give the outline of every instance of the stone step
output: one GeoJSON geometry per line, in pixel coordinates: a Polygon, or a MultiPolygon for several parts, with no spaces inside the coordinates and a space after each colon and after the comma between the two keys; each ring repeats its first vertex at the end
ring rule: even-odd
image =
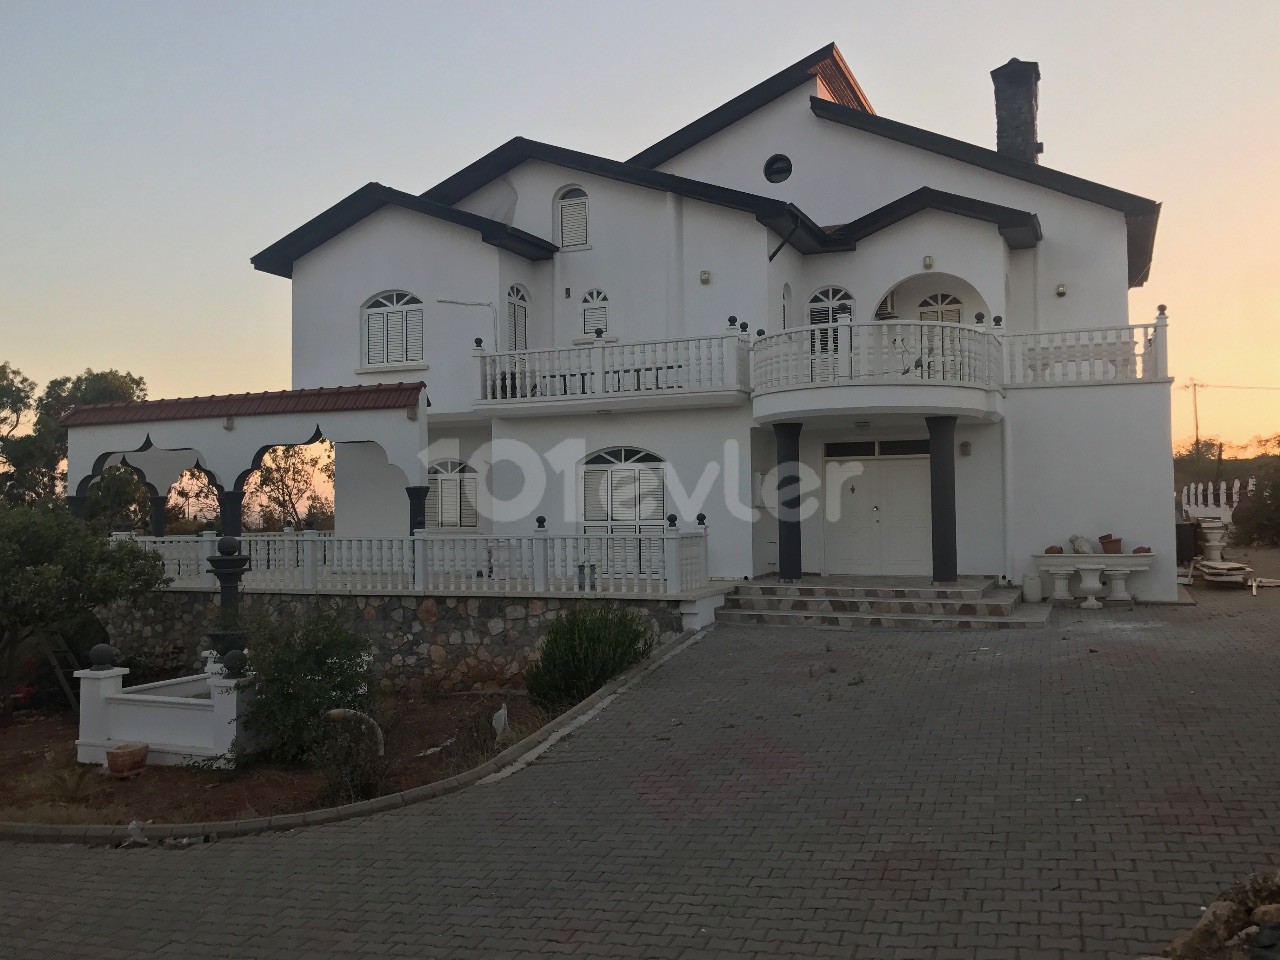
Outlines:
{"type": "Polygon", "coordinates": [[[801,598],[820,597],[830,599],[950,600],[971,601],[981,599],[999,588],[996,580],[991,578],[975,578],[963,579],[954,586],[935,586],[924,584],[895,583],[891,580],[860,583],[852,579],[845,583],[835,578],[824,578],[818,581],[787,584],[765,581],[743,581],[736,586],[735,595],[744,596],[801,598]]]}
{"type": "Polygon", "coordinates": [[[739,590],[726,597],[724,608],[754,612],[857,613],[891,616],[901,615],[970,616],[1008,616],[1016,610],[1020,601],[1020,589],[1003,586],[981,596],[955,599],[931,597],[871,597],[824,591],[812,596],[783,596],[739,590]]]}
{"type": "Polygon", "coordinates": [[[739,625],[765,626],[772,625],[799,626],[817,629],[851,629],[861,627],[892,628],[915,630],[950,629],[996,629],[1033,628],[1041,626],[1047,621],[1052,607],[1048,604],[1021,605],[1010,615],[1000,616],[850,613],[794,611],[758,611],[722,607],[716,611],[716,622],[739,625]]]}

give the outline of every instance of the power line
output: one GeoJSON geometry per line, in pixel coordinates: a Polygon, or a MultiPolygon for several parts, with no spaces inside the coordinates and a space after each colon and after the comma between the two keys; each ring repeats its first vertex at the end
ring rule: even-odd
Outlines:
{"type": "Polygon", "coordinates": [[[1254,390],[1269,391],[1280,391],[1280,386],[1257,386],[1233,385],[1209,384],[1189,379],[1188,383],[1183,385],[1181,389],[1207,388],[1218,389],[1254,390]]]}

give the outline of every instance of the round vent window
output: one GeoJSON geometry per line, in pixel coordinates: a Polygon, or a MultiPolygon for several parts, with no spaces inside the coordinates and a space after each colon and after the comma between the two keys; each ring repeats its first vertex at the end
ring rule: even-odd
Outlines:
{"type": "Polygon", "coordinates": [[[779,183],[788,179],[792,172],[792,161],[786,156],[779,153],[769,158],[764,167],[764,174],[767,180],[772,183],[779,183]]]}

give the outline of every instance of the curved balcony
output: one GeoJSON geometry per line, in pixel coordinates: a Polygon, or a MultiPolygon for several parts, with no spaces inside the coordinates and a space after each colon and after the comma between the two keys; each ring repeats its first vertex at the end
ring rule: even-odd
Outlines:
{"type": "Polygon", "coordinates": [[[984,328],[952,323],[883,321],[818,325],[788,330],[756,340],[752,355],[753,406],[756,420],[766,422],[786,417],[863,410],[911,413],[954,413],[980,419],[997,419],[1004,371],[1004,354],[1000,338],[984,328]]]}

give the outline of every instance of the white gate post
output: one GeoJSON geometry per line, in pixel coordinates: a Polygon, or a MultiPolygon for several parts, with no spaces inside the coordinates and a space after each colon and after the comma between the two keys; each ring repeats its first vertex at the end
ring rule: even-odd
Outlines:
{"type": "Polygon", "coordinates": [[[681,592],[680,547],[680,533],[676,526],[676,514],[670,514],[667,518],[668,525],[663,531],[664,569],[666,594],[677,594],[681,592]]]}
{"type": "Polygon", "coordinates": [[[110,738],[110,728],[106,697],[121,693],[123,677],[130,672],[128,668],[108,667],[104,669],[87,669],[75,671],[73,676],[80,680],[79,699],[79,737],[77,741],[77,761],[81,763],[105,763],[105,748],[102,744],[110,738]]]}
{"type": "Polygon", "coordinates": [[[412,581],[414,592],[425,593],[427,584],[427,541],[424,529],[414,530],[411,537],[412,543],[413,573],[412,581]]]}
{"type": "Polygon", "coordinates": [[[313,592],[317,586],[317,549],[319,536],[317,531],[312,529],[303,531],[298,547],[303,589],[313,592]]]}
{"type": "Polygon", "coordinates": [[[540,593],[547,591],[547,532],[545,527],[546,517],[540,516],[536,518],[537,526],[532,539],[533,588],[535,592],[540,593]]]}

